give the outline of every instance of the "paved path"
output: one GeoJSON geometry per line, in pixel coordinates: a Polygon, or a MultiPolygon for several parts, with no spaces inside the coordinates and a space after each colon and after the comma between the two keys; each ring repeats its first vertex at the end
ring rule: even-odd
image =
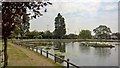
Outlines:
{"type": "MultiPolygon", "coordinates": [[[[26,63],[26,66],[28,62],[29,63],[35,63],[31,65],[34,66],[56,66],[55,63],[49,60],[42,56],[40,56],[32,51],[23,47],[16,45],[11,44],[11,46],[15,47],[15,48],[20,50],[26,54],[29,58],[28,57],[29,61],[18,61],[14,63],[19,63],[21,67],[21,65],[24,65],[24,67],[26,63]]],[[[28,64],[28,65],[29,65],[30,64],[28,64]]],[[[19,66],[19,65],[18,64],[18,66],[19,66]]]]}

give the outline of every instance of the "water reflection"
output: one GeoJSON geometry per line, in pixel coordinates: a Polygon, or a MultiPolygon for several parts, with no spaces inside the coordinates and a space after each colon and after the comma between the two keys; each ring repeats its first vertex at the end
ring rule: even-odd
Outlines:
{"type": "Polygon", "coordinates": [[[90,52],[90,47],[81,45],[81,43],[79,43],[79,50],[84,54],[89,54],[90,52]]]}
{"type": "Polygon", "coordinates": [[[109,48],[95,48],[94,52],[95,56],[102,58],[106,58],[110,56],[111,52],[111,49],[109,48]]]}
{"type": "Polygon", "coordinates": [[[55,46],[54,44],[54,48],[55,50],[59,50],[60,52],[65,53],[65,43],[63,42],[64,43],[58,42],[54,42],[55,46]]]}
{"type": "Polygon", "coordinates": [[[60,58],[56,58],[56,61],[60,63],[63,63],[63,60],[60,60],[65,58],[65,55],[64,54],[67,51],[65,50],[65,43],[64,42],[54,42],[54,51],[56,51],[56,50],[59,51],[56,54],[57,56],[60,57],[60,58]],[[61,58],[61,59],[60,58],[61,58]]]}
{"type": "Polygon", "coordinates": [[[65,62],[62,59],[64,59],[65,57],[64,55],[56,55],[59,56],[60,58],[56,58],[56,61],[60,63],[62,63],[65,62]],[[60,59],[61,58],[61,59],[60,59]]]}

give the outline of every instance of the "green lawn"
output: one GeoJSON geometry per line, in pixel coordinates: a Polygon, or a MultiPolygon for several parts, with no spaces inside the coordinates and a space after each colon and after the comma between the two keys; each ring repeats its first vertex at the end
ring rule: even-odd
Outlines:
{"type": "Polygon", "coordinates": [[[25,52],[20,51],[22,50],[17,49],[9,44],[8,46],[8,50],[9,60],[24,60],[28,58],[29,57],[25,54],[23,53],[25,52]]]}
{"type": "MultiPolygon", "coordinates": [[[[13,46],[11,46],[15,44],[8,43],[8,66],[29,66],[28,68],[37,68],[37,67],[34,67],[35,65],[38,65],[35,62],[32,61],[33,60],[22,51],[13,46]],[[32,66],[34,66],[32,67],[32,66]]],[[[43,63],[45,63],[48,62],[52,64],[55,65],[55,68],[63,68],[63,67],[61,67],[61,65],[60,64],[57,64],[53,62],[54,61],[48,58],[45,57],[37,53],[30,50],[29,49],[27,49],[28,51],[35,53],[35,55],[39,56],[40,58],[42,58],[43,60],[47,60],[46,62],[43,63]]],[[[23,47],[25,50],[26,48],[23,47]]],[[[18,68],[18,67],[15,67],[18,68]]],[[[27,68],[27,67],[24,67],[27,68]]]]}

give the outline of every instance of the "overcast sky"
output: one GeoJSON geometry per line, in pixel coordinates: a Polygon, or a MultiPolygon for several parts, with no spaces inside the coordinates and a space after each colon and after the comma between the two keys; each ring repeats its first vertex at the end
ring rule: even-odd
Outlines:
{"type": "Polygon", "coordinates": [[[75,33],[78,34],[80,30],[85,29],[92,31],[94,30],[92,29],[94,29],[100,25],[105,25],[109,27],[110,27],[111,31],[114,32],[118,32],[118,1],[120,0],[51,0],[49,1],[53,3],[53,4],[54,5],[50,6],[47,7],[48,11],[45,13],[43,12],[44,15],[36,19],[31,20],[30,23],[30,31],[36,30],[39,31],[46,31],[47,29],[51,31],[54,31],[54,20],[58,13],[62,13],[60,14],[65,18],[65,22],[66,26],[67,34],[71,33],[75,33]]]}

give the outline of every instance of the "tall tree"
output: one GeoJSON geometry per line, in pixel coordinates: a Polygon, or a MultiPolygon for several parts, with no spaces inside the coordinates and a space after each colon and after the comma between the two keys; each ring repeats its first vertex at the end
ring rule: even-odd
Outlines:
{"type": "Polygon", "coordinates": [[[79,33],[79,37],[82,39],[91,39],[92,35],[91,36],[91,31],[87,30],[83,30],[79,33]]]}
{"type": "Polygon", "coordinates": [[[54,38],[60,39],[63,38],[66,33],[65,23],[64,19],[60,13],[58,13],[57,17],[55,19],[55,29],[53,33],[54,34],[54,38]]]}
{"type": "MultiPolygon", "coordinates": [[[[3,68],[6,68],[7,66],[7,58],[8,60],[7,51],[7,39],[11,34],[13,30],[14,32],[15,27],[19,25],[21,26],[23,23],[22,21],[25,15],[31,15],[31,18],[36,18],[42,15],[40,11],[39,10],[44,7],[48,5],[49,3],[51,6],[52,3],[44,1],[45,2],[40,1],[42,2],[2,2],[2,35],[4,43],[4,64],[3,68]],[[31,13],[27,13],[27,9],[31,10],[31,13]]],[[[46,13],[46,8],[45,11],[46,13]]]]}
{"type": "Polygon", "coordinates": [[[100,26],[96,28],[93,30],[95,34],[96,37],[102,39],[102,38],[106,38],[110,36],[111,31],[110,28],[104,25],[100,25],[100,26]]]}

